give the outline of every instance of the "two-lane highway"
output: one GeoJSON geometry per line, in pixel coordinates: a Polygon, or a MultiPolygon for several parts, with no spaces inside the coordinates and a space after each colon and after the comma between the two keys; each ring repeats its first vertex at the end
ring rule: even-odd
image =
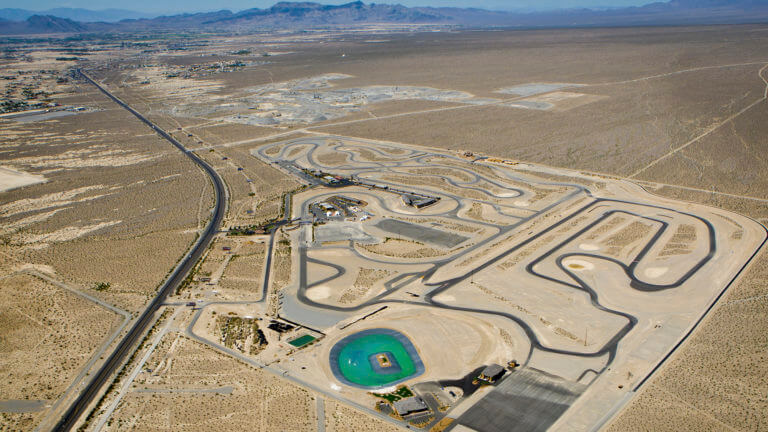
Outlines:
{"type": "Polygon", "coordinates": [[[212,217],[200,237],[162,285],[157,294],[123,339],[69,408],[55,427],[57,431],[71,430],[90,405],[104,384],[110,380],[129,354],[133,352],[135,346],[149,328],[155,314],[169,296],[182,282],[198,261],[218,231],[226,211],[226,191],[223,181],[213,168],[192,152],[187,149],[169,134],[97,83],[82,71],[78,70],[79,74],[86,80],[119,105],[131,113],[180,150],[203,170],[213,183],[215,195],[215,205],[212,217]]]}

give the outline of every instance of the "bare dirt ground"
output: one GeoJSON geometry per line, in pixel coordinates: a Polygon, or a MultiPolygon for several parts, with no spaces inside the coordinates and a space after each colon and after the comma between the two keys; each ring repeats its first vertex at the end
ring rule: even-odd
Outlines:
{"type": "Polygon", "coordinates": [[[330,432],[353,432],[362,431],[369,432],[380,431],[389,432],[400,431],[401,429],[393,425],[381,421],[377,419],[373,419],[360,412],[348,407],[341,403],[328,399],[325,400],[326,418],[326,430],[330,432]]]}
{"type": "Polygon", "coordinates": [[[229,205],[227,219],[224,226],[244,226],[255,225],[280,216],[282,209],[282,197],[286,192],[297,188],[299,184],[284,173],[251,156],[247,146],[230,147],[213,149],[199,152],[224,178],[228,188],[229,196],[229,205]]]}
{"type": "Polygon", "coordinates": [[[145,132],[144,127],[120,113],[89,113],[90,128],[80,127],[74,117],[34,124],[29,132],[37,135],[35,142],[19,137],[8,144],[18,146],[6,163],[37,173],[45,173],[50,182],[7,192],[0,212],[8,227],[2,232],[12,255],[18,261],[51,265],[66,280],[89,288],[97,282],[111,283],[111,289],[98,294],[131,309],[139,307],[191,242],[206,216],[202,209],[210,205],[212,199],[200,172],[162,141],[149,135],[148,139],[134,136],[145,132]],[[143,272],[135,272],[130,262],[142,262],[143,272]]]}
{"type": "Polygon", "coordinates": [[[393,141],[406,141],[429,146],[438,146],[453,149],[467,149],[520,160],[618,175],[630,175],[664,154],[667,150],[684,144],[721,118],[732,115],[762,96],[764,85],[757,74],[761,64],[699,71],[623,84],[589,85],[578,90],[603,97],[597,101],[568,110],[556,112],[519,109],[497,106],[480,106],[445,112],[432,112],[325,127],[319,130],[344,135],[393,141]],[[540,132],[553,126],[546,135],[540,132]],[[429,124],[431,128],[422,128],[422,124],[429,124]],[[600,115],[611,111],[611,116],[600,115]]]}
{"type": "Polygon", "coordinates": [[[666,158],[636,175],[637,179],[666,183],[705,190],[768,199],[766,178],[763,174],[768,170],[765,157],[766,145],[763,122],[768,112],[768,102],[764,101],[700,140],[666,158]]]}
{"type": "Polygon", "coordinates": [[[28,430],[33,428],[46,414],[55,401],[62,395],[81,367],[84,362],[121,321],[118,315],[49,282],[28,274],[18,273],[4,276],[0,281],[0,333],[2,337],[0,368],[4,377],[4,383],[0,392],[0,401],[43,400],[43,405],[40,410],[16,413],[2,413],[2,424],[10,430],[28,430]]]}
{"type": "MultiPolygon", "coordinates": [[[[210,37],[199,45],[169,52],[166,37],[148,40],[146,46],[110,42],[82,57],[108,87],[210,162],[225,178],[230,196],[226,227],[256,225],[281,215],[283,194],[302,182],[252,155],[263,144],[322,133],[408,143],[483,155],[525,162],[631,178],[653,195],[735,211],[764,224],[768,221],[765,167],[766,34],[764,26],[741,26],[384,34],[380,43],[365,43],[366,36],[336,34],[210,37]],[[308,98],[283,93],[279,101],[334,100],[331,111],[344,115],[288,121],[297,109],[257,97],[259,106],[230,106],[252,89],[279,88],[273,83],[306,82],[327,74],[344,74],[329,87],[306,90],[308,98]],[[436,89],[451,97],[360,102],[352,110],[338,95],[373,86],[395,94],[402,88],[436,89]],[[499,93],[500,89],[518,86],[529,89],[554,83],[574,83],[525,94],[499,93]],[[253,126],[230,116],[249,116],[258,111],[277,120],[253,126]],[[233,65],[233,51],[251,49],[243,67],[233,65]],[[288,54],[262,57],[269,50],[288,54]]],[[[88,107],[86,112],[28,124],[0,118],[0,165],[25,174],[0,183],[0,249],[4,276],[32,264],[74,287],[128,311],[139,311],[203,225],[212,201],[206,178],[178,152],[101,95],[67,78],[66,69],[76,63],[56,60],[61,46],[49,42],[45,50],[24,48],[2,67],[22,71],[19,80],[3,82],[6,98],[37,104],[51,102],[88,107]],[[35,94],[20,92],[28,84],[35,94]]],[[[765,366],[759,348],[765,345],[763,256],[721,300],[701,326],[617,417],[609,430],[652,430],[715,429],[758,430],[765,421],[765,366]]],[[[287,382],[242,366],[223,366],[221,387],[233,386],[233,394],[211,393],[142,392],[133,387],[116,414],[110,428],[191,429],[205,412],[232,428],[315,430],[315,401],[287,382]],[[267,401],[271,393],[284,402],[296,397],[300,421],[284,424],[267,401]]],[[[516,270],[569,231],[564,228],[494,264],[502,279],[479,276],[472,284],[444,294],[446,302],[460,302],[459,292],[471,288],[492,303],[519,311],[548,339],[570,345],[590,345],[577,316],[527,313],[535,301],[496,290],[510,278],[523,278],[516,270]]],[[[197,279],[192,294],[225,301],[258,298],[264,243],[242,238],[231,245],[244,251],[239,258],[213,250],[203,268],[219,279],[215,288],[197,279]]],[[[515,209],[502,214],[492,207],[504,198],[457,209],[459,217],[469,217],[464,234],[480,238],[493,230],[471,231],[478,223],[507,224],[551,203],[562,190],[532,190],[526,199],[513,200],[515,209]]],[[[629,219],[598,236],[572,245],[579,253],[598,251],[619,260],[630,260],[657,225],[642,228],[629,219]]],[[[651,256],[653,264],[638,268],[639,274],[659,280],[672,277],[680,263],[702,252],[694,245],[705,237],[700,229],[692,241],[674,226],[651,256]]],[[[212,385],[217,370],[196,370],[198,358],[215,365],[239,362],[187,339],[167,337],[157,349],[196,371],[187,388],[212,385]]],[[[50,401],[95,348],[74,344],[72,353],[43,343],[38,347],[22,347],[11,354],[22,359],[71,356],[58,380],[41,377],[29,380],[47,384],[27,396],[50,401]]],[[[296,280],[296,243],[278,235],[272,273],[273,291],[265,307],[272,317],[280,310],[279,291],[288,292],[296,280]]],[[[366,267],[355,261],[346,289],[328,298],[349,307],[383,291],[383,282],[403,269],[376,280],[380,265],[366,267]]],[[[435,178],[466,181],[466,174],[401,170],[388,179],[480,201],[485,197],[435,178]]],[[[336,430],[395,427],[326,397],[326,428],[336,430]]],[[[373,247],[380,259],[414,255],[444,258],[446,250],[392,238],[373,247]]],[[[450,270],[461,274],[522,238],[511,236],[465,258],[450,270]]],[[[602,177],[579,177],[577,172],[551,170],[536,177],[603,190],[602,177]]],[[[601,272],[619,284],[620,276],[590,259],[567,261],[569,272],[601,272]]],[[[750,237],[738,221],[717,217],[730,243],[750,237]]],[[[88,335],[92,344],[104,339],[104,330],[72,324],[65,337],[88,335]]],[[[32,429],[45,411],[19,415],[4,413],[19,429],[32,429]]],[[[35,335],[35,326],[9,311],[3,325],[35,335]]],[[[168,381],[158,380],[169,389],[186,379],[173,362],[164,363],[168,381]]],[[[403,155],[355,153],[359,161],[385,163],[403,155]]],[[[606,380],[611,391],[634,380],[620,370],[606,380]]],[[[338,170],[348,159],[332,152],[316,159],[338,170]]],[[[551,214],[524,228],[537,231],[560,216],[551,214]]],[[[540,270],[550,277],[563,277],[553,265],[545,263],[540,270]]],[[[15,276],[0,281],[0,289],[18,289],[15,276]]],[[[534,360],[555,370],[566,370],[548,357],[534,360]]],[[[432,210],[449,211],[457,201],[445,200],[432,210]]],[[[414,216],[395,198],[403,221],[414,216]]],[[[484,181],[479,187],[497,194],[499,187],[484,181]]],[[[33,295],[28,306],[38,310],[43,300],[33,295]]],[[[583,228],[587,220],[574,220],[569,230],[583,228]]],[[[61,310],[47,318],[60,326],[61,310]]],[[[560,291],[545,294],[565,302],[560,291]]],[[[604,335],[594,328],[592,344],[604,335]]],[[[397,301],[414,299],[404,293],[397,301]]]]}
{"type": "Polygon", "coordinates": [[[157,362],[147,365],[154,372],[138,379],[145,384],[135,384],[120,404],[108,425],[107,430],[197,430],[201,431],[224,427],[233,429],[248,428],[267,432],[277,430],[316,431],[313,396],[306,390],[286,383],[271,375],[256,369],[177,334],[169,334],[161,356],[157,357],[157,362]],[[227,394],[204,391],[208,389],[218,390],[223,387],[233,388],[227,394]]]}
{"type": "Polygon", "coordinates": [[[763,346],[767,343],[765,335],[751,330],[766,328],[766,294],[764,285],[766,278],[766,258],[763,252],[748,271],[721,301],[719,305],[675,357],[639,393],[613,422],[607,430],[618,431],[646,429],[664,431],[701,429],[706,430],[761,430],[768,407],[765,397],[768,387],[764,378],[768,373],[763,346]]]}
{"type": "Polygon", "coordinates": [[[212,193],[202,173],[181,154],[130,115],[91,89],[70,82],[72,92],[57,100],[89,107],[83,112],[36,122],[17,122],[11,119],[0,120],[0,165],[47,181],[3,191],[0,197],[0,251],[5,265],[1,287],[4,293],[1,304],[4,327],[11,330],[2,365],[9,377],[2,399],[46,400],[45,410],[19,414],[5,414],[14,426],[27,431],[61,413],[58,399],[72,383],[82,379],[87,369],[100,363],[98,357],[91,358],[117,328],[116,315],[93,302],[100,299],[127,314],[140,311],[166,275],[188,248],[205,222],[212,200],[212,193]],[[41,285],[9,274],[24,269],[37,269],[55,281],[96,299],[86,300],[58,286],[41,285]],[[22,336],[37,344],[28,345],[10,342],[22,336]]]}

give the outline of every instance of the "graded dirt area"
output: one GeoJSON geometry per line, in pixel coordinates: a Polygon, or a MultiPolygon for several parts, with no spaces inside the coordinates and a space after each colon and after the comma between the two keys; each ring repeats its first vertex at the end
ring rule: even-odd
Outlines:
{"type": "Polygon", "coordinates": [[[0,167],[0,192],[25,186],[43,182],[45,181],[45,176],[33,175],[11,169],[10,168],[0,167]]]}

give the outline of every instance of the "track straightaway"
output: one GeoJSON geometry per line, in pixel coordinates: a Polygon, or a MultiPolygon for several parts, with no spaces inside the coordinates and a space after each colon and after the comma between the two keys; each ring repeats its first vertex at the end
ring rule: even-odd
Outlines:
{"type": "Polygon", "coordinates": [[[169,134],[97,83],[87,75],[78,69],[78,74],[112,100],[132,114],[181,151],[203,170],[210,179],[214,187],[215,197],[215,206],[212,216],[202,234],[165,281],[154,298],[135,322],[129,331],[77,398],[67,410],[55,427],[55,431],[65,431],[73,429],[79,419],[86,411],[103,386],[118,369],[126,358],[132,352],[132,348],[143,336],[152,322],[155,314],[163,304],[168,296],[179,286],[196,264],[218,231],[226,211],[226,194],[223,181],[215,170],[198,156],[187,149],[169,134]]]}

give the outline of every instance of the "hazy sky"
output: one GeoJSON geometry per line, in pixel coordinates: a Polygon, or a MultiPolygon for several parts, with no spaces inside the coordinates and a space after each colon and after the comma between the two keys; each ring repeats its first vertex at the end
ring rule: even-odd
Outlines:
{"type": "MultiPolygon", "coordinates": [[[[23,2],[12,0],[0,0],[0,8],[21,8],[35,10],[43,10],[58,7],[84,8],[97,10],[104,9],[108,7],[155,13],[203,11],[226,9],[236,11],[255,7],[262,8],[269,7],[278,0],[133,0],[129,2],[105,2],[101,0],[27,0],[23,2]]],[[[655,0],[472,0],[366,0],[366,3],[397,3],[409,6],[432,6],[475,7],[496,10],[538,10],[587,7],[620,7],[646,4],[655,0]]],[[[335,1],[331,0],[314,0],[319,3],[330,4],[339,4],[346,3],[352,0],[335,1]]]]}

